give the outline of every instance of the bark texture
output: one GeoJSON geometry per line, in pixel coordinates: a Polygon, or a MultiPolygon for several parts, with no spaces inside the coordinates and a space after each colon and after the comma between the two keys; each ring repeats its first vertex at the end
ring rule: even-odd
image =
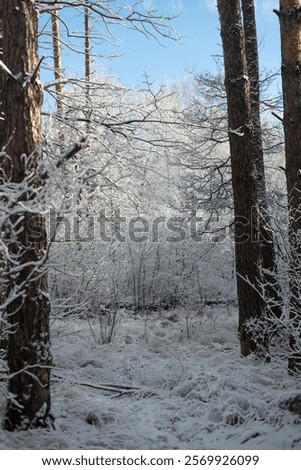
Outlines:
{"type": "Polygon", "coordinates": [[[286,165],[287,188],[289,216],[289,240],[291,252],[290,269],[290,314],[293,330],[290,341],[291,349],[291,355],[289,359],[289,369],[292,373],[301,372],[301,305],[300,301],[301,295],[301,247],[300,243],[301,219],[301,106],[301,0],[280,0],[280,10],[278,14],[280,19],[282,58],[282,81],[283,87],[284,121],[286,165]]]}
{"type": "Polygon", "coordinates": [[[243,25],[245,41],[245,51],[250,88],[250,104],[252,123],[252,143],[256,163],[258,194],[259,224],[259,238],[261,249],[262,265],[265,288],[265,296],[268,303],[269,311],[273,317],[280,317],[282,312],[277,283],[276,281],[277,271],[275,249],[273,232],[271,229],[271,223],[267,198],[262,133],[260,111],[260,80],[258,47],[254,0],[241,0],[243,20],[243,25]]]}
{"type": "Polygon", "coordinates": [[[37,199],[42,188],[42,182],[38,175],[41,156],[41,122],[40,111],[42,99],[42,89],[38,80],[37,63],[37,14],[34,0],[2,0],[0,4],[0,16],[3,33],[3,62],[11,73],[7,73],[4,81],[1,108],[5,120],[0,144],[6,155],[1,162],[1,181],[9,191],[6,201],[2,201],[11,212],[8,220],[9,230],[5,238],[8,256],[8,289],[6,301],[6,313],[11,325],[7,352],[10,375],[8,388],[10,393],[5,422],[6,429],[11,430],[50,425],[50,371],[51,361],[49,331],[49,319],[50,307],[45,260],[47,245],[44,217],[38,211],[37,199]]]}
{"type": "Polygon", "coordinates": [[[259,221],[256,153],[251,143],[254,139],[250,98],[250,87],[247,64],[245,54],[243,30],[241,20],[240,0],[218,0],[218,6],[224,55],[225,79],[228,109],[229,142],[230,146],[235,223],[235,250],[239,314],[239,330],[242,355],[246,356],[252,352],[259,352],[264,345],[265,340],[261,321],[264,309],[261,297],[254,288],[258,283],[261,275],[261,254],[259,238],[259,221]],[[249,329],[250,323],[256,329],[256,337],[249,329]]]}

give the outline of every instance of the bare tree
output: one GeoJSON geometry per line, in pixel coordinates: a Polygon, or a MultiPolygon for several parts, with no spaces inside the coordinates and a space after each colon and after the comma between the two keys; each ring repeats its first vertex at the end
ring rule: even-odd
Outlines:
{"type": "Polygon", "coordinates": [[[89,82],[91,78],[91,32],[90,19],[90,15],[89,2],[86,2],[85,7],[85,14],[84,18],[85,26],[85,78],[87,82],[89,82]]]}
{"type": "MultiPolygon", "coordinates": [[[[59,114],[63,111],[62,95],[63,88],[62,77],[62,63],[61,52],[60,35],[59,16],[59,12],[57,8],[54,8],[51,15],[52,27],[53,56],[54,68],[54,73],[56,94],[56,98],[57,110],[59,114]]],[[[55,0],[54,4],[58,2],[55,0]]]]}

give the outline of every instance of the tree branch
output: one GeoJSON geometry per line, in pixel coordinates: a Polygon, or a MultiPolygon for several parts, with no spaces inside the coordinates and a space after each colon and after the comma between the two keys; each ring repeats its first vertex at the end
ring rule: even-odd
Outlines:
{"type": "Polygon", "coordinates": [[[82,137],[79,142],[77,142],[70,146],[63,156],[57,161],[56,166],[58,168],[59,168],[67,161],[71,159],[83,148],[85,143],[87,139],[87,137],[82,137]]]}

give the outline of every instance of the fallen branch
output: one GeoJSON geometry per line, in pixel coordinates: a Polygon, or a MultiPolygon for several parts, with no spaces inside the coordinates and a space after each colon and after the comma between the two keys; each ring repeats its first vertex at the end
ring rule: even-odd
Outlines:
{"type": "MultiPolygon", "coordinates": [[[[91,388],[110,392],[115,393],[128,394],[136,392],[141,390],[140,388],[126,385],[106,384],[96,384],[88,382],[82,382],[72,381],[72,384],[91,388]]],[[[57,374],[58,373],[53,373],[52,375],[57,378],[61,380],[68,380],[63,377],[57,374]]]]}
{"type": "Polygon", "coordinates": [[[97,384],[82,382],[76,382],[77,385],[89,387],[94,389],[98,389],[106,391],[122,393],[131,393],[141,390],[137,387],[126,386],[120,385],[113,385],[101,384],[97,384]]]}

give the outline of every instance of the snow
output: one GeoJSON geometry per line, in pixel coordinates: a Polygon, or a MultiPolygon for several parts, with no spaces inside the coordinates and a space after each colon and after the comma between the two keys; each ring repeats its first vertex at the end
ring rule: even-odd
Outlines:
{"type": "MultiPolygon", "coordinates": [[[[260,362],[252,356],[245,358],[240,357],[237,333],[237,312],[218,306],[206,306],[205,316],[201,317],[195,312],[186,313],[181,310],[154,312],[144,315],[137,315],[124,309],[120,310],[117,331],[112,343],[100,344],[94,340],[101,337],[100,324],[97,320],[88,322],[84,318],[72,317],[52,321],[52,348],[55,365],[52,376],[52,410],[55,417],[55,430],[34,430],[9,433],[0,429],[0,449],[176,449],[301,449],[301,416],[288,410],[286,404],[291,398],[301,394],[301,385],[299,380],[288,375],[285,363],[275,359],[268,363],[260,362]],[[136,388],[129,393],[109,392],[86,385],[124,385],[136,388]],[[189,340],[187,334],[187,321],[189,330],[189,340]]],[[[3,396],[0,400],[0,415],[4,417],[5,401],[3,396]]]]}

